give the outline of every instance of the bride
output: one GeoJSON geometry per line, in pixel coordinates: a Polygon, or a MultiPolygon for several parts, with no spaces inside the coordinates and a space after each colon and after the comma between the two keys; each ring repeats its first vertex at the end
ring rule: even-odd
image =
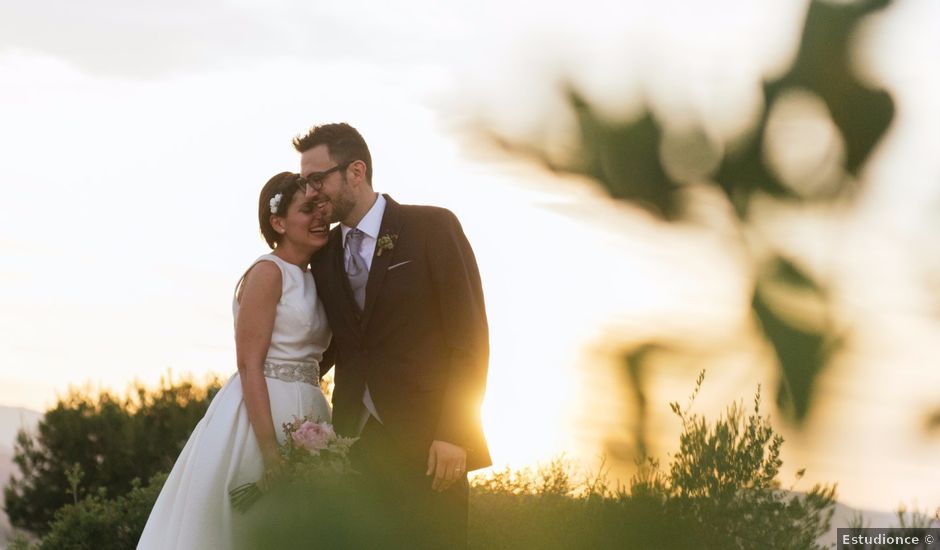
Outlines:
{"type": "Polygon", "coordinates": [[[330,408],[319,387],[319,365],[332,337],[311,273],[305,268],[311,255],[328,242],[328,214],[302,192],[304,181],[298,174],[283,172],[268,180],[259,196],[259,222],[262,235],[273,250],[257,259],[238,282],[233,305],[238,373],[230,378],[214,398],[180,454],[154,506],[138,544],[138,549],[225,549],[233,547],[233,514],[228,491],[275,474],[282,465],[277,449],[284,437],[281,425],[297,416],[329,421],[330,408]]]}

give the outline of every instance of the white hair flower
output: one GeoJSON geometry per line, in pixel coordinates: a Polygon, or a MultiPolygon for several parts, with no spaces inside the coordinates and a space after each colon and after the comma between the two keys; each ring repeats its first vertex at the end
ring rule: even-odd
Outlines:
{"type": "Polygon", "coordinates": [[[282,198],[282,193],[278,193],[270,199],[269,205],[270,207],[270,214],[277,214],[280,202],[282,198]]]}

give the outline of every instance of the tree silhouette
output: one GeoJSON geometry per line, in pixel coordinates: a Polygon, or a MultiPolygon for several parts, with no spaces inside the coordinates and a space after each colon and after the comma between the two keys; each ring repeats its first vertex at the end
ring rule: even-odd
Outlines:
{"type": "Polygon", "coordinates": [[[127,493],[135,480],[147,480],[157,473],[169,471],[195,425],[204,416],[211,398],[220,388],[219,380],[213,380],[206,386],[197,385],[187,378],[175,383],[165,377],[157,389],[152,391],[138,384],[123,398],[106,391],[94,395],[73,389],[42,417],[36,434],[22,431],[17,436],[14,459],[21,475],[14,475],[5,489],[5,506],[12,525],[38,534],[45,533],[56,511],[89,495],[104,493],[113,497],[127,493]]]}

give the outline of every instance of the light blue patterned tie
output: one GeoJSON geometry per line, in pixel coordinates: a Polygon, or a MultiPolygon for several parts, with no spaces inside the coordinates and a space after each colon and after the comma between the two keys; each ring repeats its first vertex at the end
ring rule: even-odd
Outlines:
{"type": "Polygon", "coordinates": [[[363,239],[365,235],[361,230],[355,228],[350,230],[347,234],[345,242],[346,255],[345,262],[345,268],[360,314],[364,307],[366,285],[369,273],[368,269],[360,254],[363,239]]]}

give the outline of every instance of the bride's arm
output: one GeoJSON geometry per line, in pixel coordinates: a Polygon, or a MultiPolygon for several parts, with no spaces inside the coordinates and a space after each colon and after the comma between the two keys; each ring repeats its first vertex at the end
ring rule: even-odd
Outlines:
{"type": "Polygon", "coordinates": [[[271,412],[269,397],[263,371],[263,364],[269,348],[276,314],[276,307],[281,295],[282,281],[280,269],[273,262],[263,261],[256,264],[246,275],[239,298],[239,308],[236,323],[236,358],[249,420],[264,457],[265,465],[270,466],[277,458],[277,440],[271,412]]]}

